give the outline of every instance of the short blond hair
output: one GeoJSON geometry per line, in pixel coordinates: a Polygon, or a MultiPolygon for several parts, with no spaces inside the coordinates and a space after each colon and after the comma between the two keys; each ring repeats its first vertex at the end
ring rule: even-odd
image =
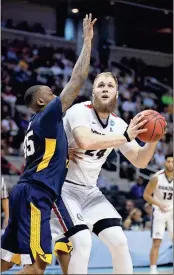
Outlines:
{"type": "Polygon", "coordinates": [[[114,80],[117,86],[118,86],[118,80],[116,76],[111,72],[103,72],[99,74],[98,74],[94,80],[94,84],[95,82],[100,76],[104,76],[108,77],[111,76],[114,80]]]}

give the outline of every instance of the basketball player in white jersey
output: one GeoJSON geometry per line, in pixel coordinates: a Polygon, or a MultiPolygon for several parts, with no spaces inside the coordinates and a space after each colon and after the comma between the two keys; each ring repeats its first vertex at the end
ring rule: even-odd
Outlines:
{"type": "Polygon", "coordinates": [[[113,113],[115,109],[118,95],[118,83],[116,78],[110,73],[101,73],[95,78],[93,89],[93,98],[92,102],[85,102],[75,105],[68,110],[64,118],[64,126],[67,136],[69,147],[74,148],[80,148],[78,152],[83,152],[83,159],[76,159],[76,163],[70,161],[68,172],[62,191],[61,197],[64,203],[71,218],[71,220],[66,219],[66,213],[61,212],[61,206],[55,204],[51,222],[53,240],[65,236],[72,242],[73,248],[72,254],[70,260],[66,261],[68,268],[61,263],[63,266],[64,273],[73,274],[87,274],[87,270],[91,247],[91,235],[90,230],[94,232],[106,245],[109,249],[111,253],[114,270],[114,274],[132,274],[133,270],[126,237],[121,227],[121,216],[109,202],[96,186],[99,173],[103,164],[113,148],[119,149],[130,162],[135,166],[139,168],[145,168],[153,156],[157,142],[148,143],[143,147],[139,146],[135,139],[140,132],[145,132],[147,129],[142,129],[147,120],[142,121],[142,116],[137,115],[128,126],[124,121],[113,113]],[[60,229],[59,222],[61,215],[65,219],[61,226],[65,233],[64,235],[60,235],[60,229]]]}
{"type": "Polygon", "coordinates": [[[151,274],[157,274],[157,263],[159,248],[164,235],[166,225],[167,223],[167,228],[170,236],[173,240],[173,154],[166,156],[165,166],[164,170],[159,171],[152,177],[147,186],[144,192],[144,199],[149,203],[153,205],[152,229],[152,234],[153,242],[151,251],[150,256],[151,274]]]}

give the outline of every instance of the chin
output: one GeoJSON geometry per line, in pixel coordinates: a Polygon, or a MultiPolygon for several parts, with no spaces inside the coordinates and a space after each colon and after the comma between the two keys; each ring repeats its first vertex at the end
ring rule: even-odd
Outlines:
{"type": "Polygon", "coordinates": [[[109,98],[104,100],[102,99],[95,98],[94,103],[94,109],[95,107],[96,111],[106,113],[111,113],[115,110],[116,106],[116,102],[114,97],[114,99],[109,99],[109,98]]]}

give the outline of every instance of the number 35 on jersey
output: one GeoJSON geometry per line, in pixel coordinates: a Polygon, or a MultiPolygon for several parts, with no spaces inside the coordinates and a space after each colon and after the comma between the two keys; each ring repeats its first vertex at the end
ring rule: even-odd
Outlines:
{"type": "Polygon", "coordinates": [[[24,148],[23,146],[24,151],[24,155],[25,159],[30,156],[34,154],[35,151],[33,139],[33,130],[32,130],[28,132],[25,137],[24,142],[24,148]]]}

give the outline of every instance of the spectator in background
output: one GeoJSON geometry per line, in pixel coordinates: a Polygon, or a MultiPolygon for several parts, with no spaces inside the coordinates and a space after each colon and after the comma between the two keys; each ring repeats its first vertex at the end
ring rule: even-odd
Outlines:
{"type": "Polygon", "coordinates": [[[135,171],[135,167],[133,167],[122,155],[120,159],[121,160],[120,167],[120,178],[126,178],[130,180],[131,181],[135,180],[134,179],[135,171]]]}
{"type": "Polygon", "coordinates": [[[126,230],[131,230],[135,231],[139,230],[143,230],[143,224],[142,211],[140,209],[136,208],[132,210],[129,215],[126,219],[123,224],[123,228],[126,230]]]}
{"type": "Polygon", "coordinates": [[[34,23],[33,27],[31,29],[32,32],[36,33],[45,34],[45,30],[42,25],[41,23],[34,23]]]}
{"type": "Polygon", "coordinates": [[[144,182],[142,178],[140,177],[139,177],[136,184],[132,186],[130,193],[131,197],[135,199],[139,199],[143,198],[143,195],[145,188],[144,182]]]}
{"type": "Polygon", "coordinates": [[[147,230],[151,230],[151,226],[152,212],[152,205],[148,204],[150,203],[145,203],[144,208],[145,214],[143,218],[144,229],[147,230]]]}
{"type": "Polygon", "coordinates": [[[162,150],[159,149],[159,151],[158,149],[154,155],[155,165],[156,165],[158,169],[163,169],[164,164],[165,160],[165,157],[162,151],[162,150]]]}
{"type": "Polygon", "coordinates": [[[131,200],[127,200],[124,208],[121,212],[121,215],[124,221],[126,217],[129,216],[129,215],[131,212],[135,207],[135,203],[131,200]]]}
{"type": "Polygon", "coordinates": [[[99,43],[98,52],[99,50],[99,57],[102,69],[103,69],[103,71],[108,68],[108,62],[110,53],[109,42],[105,39],[101,39],[99,43]]]}
{"type": "Polygon", "coordinates": [[[25,132],[27,130],[29,122],[29,119],[27,114],[21,114],[20,125],[20,126],[24,131],[25,132]]]}
{"type": "Polygon", "coordinates": [[[8,194],[6,182],[5,183],[4,177],[1,177],[1,202],[2,208],[4,215],[4,217],[2,225],[2,229],[5,229],[8,223],[9,215],[9,198],[8,200],[9,195],[8,194]]]}
{"type": "Polygon", "coordinates": [[[133,103],[131,98],[129,95],[129,98],[125,101],[124,102],[122,105],[122,107],[123,111],[128,112],[135,112],[136,108],[136,104],[134,102],[133,103]]]}
{"type": "Polygon", "coordinates": [[[12,29],[14,28],[14,24],[12,19],[7,19],[6,23],[4,27],[12,29]]]}

